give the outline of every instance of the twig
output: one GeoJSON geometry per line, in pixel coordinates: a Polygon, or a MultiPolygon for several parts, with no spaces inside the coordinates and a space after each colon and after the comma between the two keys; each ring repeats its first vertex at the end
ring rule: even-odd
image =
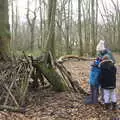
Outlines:
{"type": "Polygon", "coordinates": [[[4,84],[5,89],[6,89],[12,98],[17,107],[19,107],[19,105],[16,100],[12,93],[11,92],[6,84],[4,84]]]}
{"type": "MultiPolygon", "coordinates": [[[[13,86],[15,81],[16,81],[16,77],[12,82],[10,86],[9,90],[10,92],[13,86]]],[[[5,100],[4,105],[6,105],[9,97],[9,93],[8,93],[5,100]]]]}
{"type": "Polygon", "coordinates": [[[0,110],[5,110],[5,109],[9,111],[16,112],[25,113],[25,108],[22,108],[10,106],[4,105],[0,105],[0,110]]]}

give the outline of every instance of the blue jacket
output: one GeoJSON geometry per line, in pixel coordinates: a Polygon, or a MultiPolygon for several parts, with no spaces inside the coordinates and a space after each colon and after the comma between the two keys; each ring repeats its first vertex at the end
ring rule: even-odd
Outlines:
{"type": "Polygon", "coordinates": [[[89,82],[91,86],[94,86],[98,87],[99,85],[100,76],[101,72],[101,69],[96,66],[93,66],[90,73],[90,77],[89,82]]]}

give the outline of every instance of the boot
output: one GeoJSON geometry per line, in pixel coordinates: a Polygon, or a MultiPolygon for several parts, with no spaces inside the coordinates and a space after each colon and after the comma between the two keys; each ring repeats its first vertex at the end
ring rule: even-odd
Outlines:
{"type": "Polygon", "coordinates": [[[92,96],[90,94],[89,96],[85,97],[84,103],[87,104],[93,104],[92,96]]]}
{"type": "Polygon", "coordinates": [[[107,103],[103,104],[105,105],[105,110],[107,110],[111,108],[111,103],[107,103]]]}
{"type": "Polygon", "coordinates": [[[116,102],[112,102],[112,110],[116,110],[117,108],[117,103],[116,102]]]}

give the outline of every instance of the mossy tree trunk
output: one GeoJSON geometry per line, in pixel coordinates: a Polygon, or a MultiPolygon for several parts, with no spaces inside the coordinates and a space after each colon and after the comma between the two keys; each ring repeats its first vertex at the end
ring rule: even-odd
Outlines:
{"type": "Polygon", "coordinates": [[[42,63],[38,64],[33,63],[33,65],[37,70],[37,72],[38,70],[40,74],[41,72],[53,87],[54,90],[59,92],[63,91],[68,90],[68,87],[60,75],[56,72],[54,68],[50,67],[49,68],[44,65],[46,64],[42,63]]]}
{"type": "Polygon", "coordinates": [[[10,31],[9,24],[8,9],[8,0],[0,0],[0,57],[3,58],[6,56],[8,56],[9,52],[8,54],[9,51],[10,39],[10,31]]]}
{"type": "Polygon", "coordinates": [[[39,58],[39,62],[35,60],[34,61],[32,57],[32,64],[34,68],[36,68],[37,73],[40,75],[40,74],[44,76],[49,82],[52,86],[55,91],[60,91],[58,92],[63,91],[69,90],[67,83],[65,81],[64,77],[63,77],[61,72],[60,71],[57,66],[57,64],[52,55],[51,52],[49,52],[45,54],[46,55],[42,57],[42,55],[40,60],[39,58]]]}

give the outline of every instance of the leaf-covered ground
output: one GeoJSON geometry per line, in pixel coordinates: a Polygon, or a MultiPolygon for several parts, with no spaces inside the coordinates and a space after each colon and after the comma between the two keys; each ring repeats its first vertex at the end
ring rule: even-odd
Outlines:
{"type": "MultiPolygon", "coordinates": [[[[28,96],[30,96],[26,102],[27,106],[26,112],[24,114],[9,112],[5,111],[1,111],[0,114],[0,120],[113,120],[120,119],[120,110],[114,111],[108,110],[104,110],[103,106],[99,105],[85,105],[83,101],[84,101],[84,95],[82,95],[79,93],[72,93],[68,92],[56,93],[53,91],[49,89],[41,90],[40,88],[39,90],[30,92],[28,96]]],[[[79,82],[86,91],[89,91],[89,86],[88,81],[89,77],[90,65],[90,61],[83,61],[71,60],[64,63],[67,69],[71,72],[74,81],[75,80],[79,81],[79,82]]],[[[119,85],[120,76],[119,55],[116,55],[118,72],[117,73],[117,91],[116,89],[118,96],[118,104],[120,101],[120,83],[119,85]]]]}

